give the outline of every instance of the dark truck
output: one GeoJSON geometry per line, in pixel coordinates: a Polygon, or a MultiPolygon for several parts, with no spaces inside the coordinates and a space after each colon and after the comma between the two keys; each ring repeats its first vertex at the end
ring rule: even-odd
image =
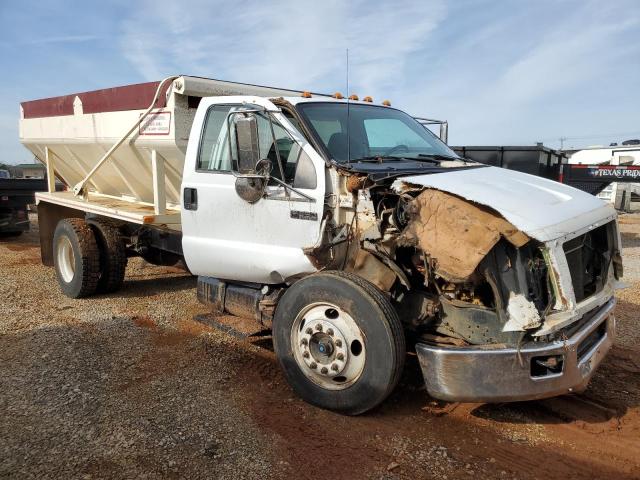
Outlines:
{"type": "Polygon", "coordinates": [[[35,191],[47,191],[47,179],[11,179],[5,169],[0,172],[0,235],[5,236],[16,236],[30,229],[30,224],[28,216],[28,205],[35,203],[35,191]]]}

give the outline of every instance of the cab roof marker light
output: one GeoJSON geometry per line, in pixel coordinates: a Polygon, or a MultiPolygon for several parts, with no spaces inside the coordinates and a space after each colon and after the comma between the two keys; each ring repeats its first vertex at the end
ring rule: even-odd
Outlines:
{"type": "Polygon", "coordinates": [[[339,92],[335,92],[333,96],[333,98],[339,99],[343,99],[344,98],[342,94],[339,92]]]}
{"type": "Polygon", "coordinates": [[[373,98],[370,96],[365,96],[363,99],[364,102],[369,102],[369,103],[373,102],[373,98]]]}
{"type": "Polygon", "coordinates": [[[304,98],[312,98],[312,96],[311,92],[307,91],[303,91],[301,96],[304,98]]]}
{"type": "Polygon", "coordinates": [[[391,102],[388,100],[384,100],[382,103],[382,105],[387,106],[391,106],[391,102]]]}
{"type": "Polygon", "coordinates": [[[354,94],[353,94],[349,96],[349,100],[351,100],[355,101],[359,100],[359,99],[358,95],[354,94]]]}

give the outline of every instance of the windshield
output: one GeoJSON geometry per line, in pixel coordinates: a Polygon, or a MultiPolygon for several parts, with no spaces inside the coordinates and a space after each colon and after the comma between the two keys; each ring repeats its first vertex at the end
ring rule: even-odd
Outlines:
{"type": "Polygon", "coordinates": [[[344,162],[375,157],[420,158],[431,157],[443,157],[460,158],[433,133],[404,112],[384,106],[354,104],[326,102],[297,104],[298,109],[324,145],[331,157],[338,162],[344,162]]]}

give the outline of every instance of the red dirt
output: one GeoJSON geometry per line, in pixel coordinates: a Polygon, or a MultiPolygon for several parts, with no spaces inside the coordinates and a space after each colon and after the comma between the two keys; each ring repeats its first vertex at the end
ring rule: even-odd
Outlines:
{"type": "MultiPolygon", "coordinates": [[[[323,475],[341,478],[362,478],[374,472],[383,473],[389,465],[395,478],[436,478],[445,473],[456,478],[470,478],[481,471],[481,478],[640,478],[640,419],[637,397],[624,404],[604,403],[594,399],[606,385],[597,379],[585,395],[566,396],[544,401],[494,405],[452,404],[443,412],[430,408],[420,409],[430,401],[426,393],[420,390],[420,375],[416,363],[410,361],[402,385],[382,407],[370,414],[353,418],[341,416],[314,408],[297,399],[282,378],[273,359],[253,358],[240,383],[245,386],[248,407],[260,428],[273,434],[278,458],[286,459],[292,476],[299,478],[316,478],[317,472],[309,467],[309,456],[318,455],[331,460],[322,466],[323,475]],[[433,466],[434,453],[425,463],[413,460],[420,451],[430,450],[434,445],[445,446],[449,460],[442,472],[433,466]],[[390,447],[390,438],[402,437],[407,446],[398,453],[390,447]]],[[[616,370],[638,388],[638,373],[618,371],[617,361],[624,353],[616,349],[607,361],[605,371],[616,370]]]]}

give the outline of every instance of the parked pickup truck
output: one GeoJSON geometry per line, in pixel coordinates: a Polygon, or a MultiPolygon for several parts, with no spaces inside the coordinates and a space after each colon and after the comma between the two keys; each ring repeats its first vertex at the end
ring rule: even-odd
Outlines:
{"type": "Polygon", "coordinates": [[[591,195],[553,181],[462,159],[418,120],[388,104],[342,97],[183,76],[152,82],[21,103],[20,141],[46,164],[50,179],[55,174],[73,188],[68,191],[37,193],[42,262],[54,267],[63,293],[74,298],[115,291],[122,286],[128,256],[138,255],[155,264],[173,264],[182,258],[198,280],[197,297],[216,311],[252,318],[272,330],[274,349],[287,381],[300,396],[312,404],[348,414],[360,414],[383,402],[398,382],[408,350],[418,356],[429,395],[442,400],[496,402],[538,399],[583,390],[614,340],[614,287],[623,273],[615,211],[591,195]]]}
{"type": "Polygon", "coordinates": [[[35,203],[34,192],[47,190],[46,181],[41,179],[11,179],[8,170],[0,170],[0,236],[17,236],[30,229],[30,222],[28,216],[28,205],[35,203]]]}

